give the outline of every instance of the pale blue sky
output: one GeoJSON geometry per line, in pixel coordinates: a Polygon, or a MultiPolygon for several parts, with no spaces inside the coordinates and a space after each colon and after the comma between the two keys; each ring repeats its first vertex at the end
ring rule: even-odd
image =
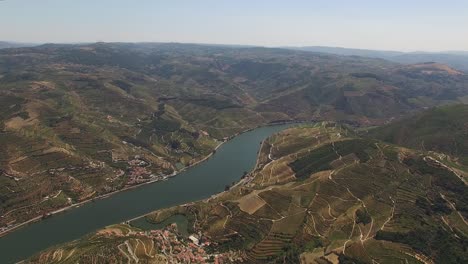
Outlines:
{"type": "Polygon", "coordinates": [[[97,41],[150,42],[178,42],[232,44],[247,44],[267,46],[306,46],[313,45],[412,51],[417,50],[433,51],[452,50],[468,50],[468,0],[278,0],[103,0],[0,0],[0,40],[31,42],[93,42],[97,41]]]}

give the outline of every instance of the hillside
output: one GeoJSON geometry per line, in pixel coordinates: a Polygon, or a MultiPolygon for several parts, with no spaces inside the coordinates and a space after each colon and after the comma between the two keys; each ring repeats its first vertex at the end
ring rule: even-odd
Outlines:
{"type": "Polygon", "coordinates": [[[141,183],[163,179],[209,155],[219,143],[239,132],[269,123],[296,120],[334,120],[357,125],[376,125],[412,112],[441,104],[466,102],[468,91],[468,76],[441,65],[427,65],[423,68],[397,64],[378,59],[336,56],[278,49],[181,44],[151,43],[138,44],[122,43],[96,43],[81,45],[63,45],[49,44],[36,47],[0,50],[0,216],[0,229],[8,229],[24,221],[45,215],[54,210],[141,183]]]}
{"type": "Polygon", "coordinates": [[[468,166],[468,105],[451,105],[431,109],[378,128],[369,131],[369,136],[388,142],[412,148],[428,151],[435,151],[451,155],[456,157],[460,157],[459,161],[468,166]]]}
{"type": "Polygon", "coordinates": [[[389,60],[395,61],[401,63],[411,64],[425,62],[436,62],[446,64],[450,66],[463,71],[468,72],[468,55],[465,51],[465,53],[452,53],[454,54],[446,53],[447,54],[441,53],[410,53],[389,58],[389,60]]]}
{"type": "Polygon", "coordinates": [[[433,153],[409,149],[370,139],[359,138],[350,130],[332,123],[322,123],[317,125],[292,128],[275,135],[263,143],[256,168],[228,191],[206,200],[157,211],[131,223],[111,226],[79,240],[49,249],[29,259],[30,263],[121,262],[147,262],[151,263],[182,262],[202,263],[204,259],[221,263],[426,263],[464,263],[468,262],[466,245],[468,237],[468,189],[450,165],[433,153]]]}
{"type": "Polygon", "coordinates": [[[312,47],[288,47],[291,49],[313,52],[317,52],[340,55],[347,56],[358,56],[374,58],[380,58],[400,63],[409,64],[415,64],[429,62],[435,62],[450,65],[450,66],[462,71],[468,72],[468,53],[463,51],[457,52],[456,51],[450,52],[409,52],[387,51],[360,49],[352,49],[348,48],[311,46],[312,47]]]}

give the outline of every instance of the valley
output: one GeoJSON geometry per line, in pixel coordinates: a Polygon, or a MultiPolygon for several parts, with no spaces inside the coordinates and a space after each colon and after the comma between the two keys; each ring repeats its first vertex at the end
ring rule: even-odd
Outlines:
{"type": "Polygon", "coordinates": [[[41,221],[21,228],[0,238],[0,247],[11,249],[1,254],[0,262],[8,263],[21,260],[46,247],[76,239],[105,226],[118,222],[122,222],[150,212],[157,208],[163,208],[206,198],[224,190],[229,185],[239,180],[243,173],[252,169],[255,164],[258,149],[262,140],[271,134],[286,128],[291,125],[277,125],[260,128],[241,134],[222,145],[210,159],[188,169],[165,181],[149,184],[114,194],[104,199],[96,199],[91,202],[81,204],[80,206],[45,219],[41,221]]]}
{"type": "MultiPolygon", "coordinates": [[[[466,215],[463,197],[466,190],[466,104],[468,100],[468,75],[462,71],[434,62],[402,64],[381,59],[327,54],[275,48],[244,47],[167,43],[95,43],[91,44],[51,44],[0,50],[0,227],[3,233],[22,227],[1,239],[0,243],[19,242],[34,234],[43,234],[55,220],[65,229],[69,220],[87,210],[108,214],[97,222],[89,218],[66,236],[35,241],[20,252],[10,253],[25,258],[45,247],[75,239],[110,224],[124,221],[157,209],[167,208],[145,217],[158,223],[173,215],[183,215],[188,219],[190,233],[211,244],[200,257],[205,260],[215,258],[219,252],[223,261],[274,262],[299,259],[304,263],[347,262],[382,263],[395,261],[424,262],[453,255],[453,264],[464,257],[461,240],[466,234],[466,215]],[[207,193],[183,198],[177,188],[159,197],[171,197],[172,203],[146,203],[150,189],[177,183],[179,176],[204,166],[204,160],[212,155],[215,161],[221,144],[245,131],[292,122],[312,123],[283,131],[263,142],[254,171],[248,166],[241,171],[235,170],[215,191],[227,190],[207,200],[207,193]],[[443,237],[452,248],[446,252],[435,249],[441,244],[437,237],[443,237]],[[128,201],[130,193],[140,193],[141,202],[136,206],[128,201]],[[126,206],[125,212],[117,213],[118,207],[111,201],[119,201],[126,206]],[[433,241],[434,245],[426,248],[420,246],[421,241],[433,241]],[[436,181],[441,174],[449,178],[450,182],[436,181]],[[26,223],[43,218],[45,220],[22,228],[26,223]],[[49,217],[68,208],[78,208],[49,217]],[[425,224],[420,229],[414,219],[425,224]],[[172,207],[189,201],[193,203],[172,207]]],[[[118,251],[116,261],[140,262],[184,258],[155,247],[155,239],[168,246],[166,238],[182,247],[178,253],[194,252],[187,239],[179,236],[178,229],[167,230],[169,236],[123,223],[109,231],[99,231],[75,242],[40,253],[30,260],[37,263],[87,261],[95,254],[105,258],[118,251]]],[[[207,186],[197,174],[192,186],[207,186]]],[[[231,155],[230,159],[248,159],[241,152],[231,155]]],[[[208,176],[227,177],[224,169],[208,176]]],[[[256,163],[253,155],[245,164],[256,163]]]]}
{"type": "Polygon", "coordinates": [[[230,1],[208,0],[136,1],[122,0],[38,1],[0,0],[0,264],[462,264],[468,263],[468,34],[468,1],[453,0],[439,1],[230,1]]]}
{"type": "Polygon", "coordinates": [[[466,201],[467,188],[466,183],[467,172],[461,163],[452,157],[449,162],[441,153],[411,149],[370,138],[344,126],[331,122],[325,122],[312,125],[303,125],[285,130],[270,137],[262,144],[255,169],[229,190],[207,199],[156,211],[143,217],[147,224],[140,230],[141,220],[128,222],[106,228],[74,242],[51,248],[29,259],[33,263],[90,261],[99,262],[111,254],[113,261],[153,263],[183,262],[187,256],[193,263],[203,263],[209,259],[221,263],[338,263],[400,263],[464,263],[467,259],[465,245],[468,232],[466,201]],[[151,228],[151,223],[158,223],[177,215],[182,215],[186,218],[189,237],[178,232],[177,225],[168,226],[159,238],[153,236],[159,232],[151,228]],[[170,239],[171,235],[179,238],[176,242],[170,239]],[[117,249],[123,253],[115,255],[117,249]]]}

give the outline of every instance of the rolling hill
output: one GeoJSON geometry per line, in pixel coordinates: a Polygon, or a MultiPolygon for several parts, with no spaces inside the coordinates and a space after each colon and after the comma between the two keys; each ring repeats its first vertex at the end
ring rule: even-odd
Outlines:
{"type": "Polygon", "coordinates": [[[369,136],[388,142],[420,150],[440,152],[460,158],[460,162],[468,166],[468,105],[449,105],[431,109],[415,115],[369,131],[369,136]]]}
{"type": "Polygon", "coordinates": [[[79,45],[49,44],[35,47],[0,50],[0,216],[0,228],[8,229],[20,223],[69,205],[138,184],[162,179],[208,156],[220,142],[242,131],[270,123],[299,120],[334,120],[358,126],[383,124],[394,118],[442,104],[468,102],[468,76],[447,66],[438,64],[403,65],[379,59],[347,57],[281,49],[164,43],[96,43],[79,45]]]}
{"type": "Polygon", "coordinates": [[[457,51],[449,52],[451,51],[443,52],[409,52],[387,51],[360,49],[356,49],[333,47],[311,46],[309,47],[288,47],[291,49],[332,54],[347,56],[357,56],[375,58],[380,58],[400,63],[409,64],[413,64],[429,62],[435,62],[450,65],[450,66],[463,71],[468,72],[468,53],[463,51],[455,52],[457,51]]]}
{"type": "Polygon", "coordinates": [[[159,263],[183,261],[188,256],[193,256],[192,262],[201,263],[203,259],[228,263],[464,263],[468,261],[466,244],[468,236],[468,188],[462,179],[468,171],[455,168],[435,153],[407,148],[373,139],[359,137],[351,129],[329,122],[312,125],[306,125],[288,129],[271,137],[263,143],[256,168],[228,191],[202,201],[165,209],[150,214],[139,220],[108,227],[79,240],[51,248],[29,259],[31,263],[101,262],[110,259],[116,262],[144,262],[159,263]],[[157,223],[166,223],[162,231],[157,231],[157,223]]]}

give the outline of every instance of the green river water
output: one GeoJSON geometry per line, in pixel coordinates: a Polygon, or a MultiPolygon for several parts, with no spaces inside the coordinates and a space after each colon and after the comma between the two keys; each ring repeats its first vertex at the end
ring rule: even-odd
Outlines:
{"type": "Polygon", "coordinates": [[[69,210],[28,226],[19,229],[5,236],[0,238],[0,263],[15,263],[51,246],[73,240],[108,225],[122,222],[155,210],[202,199],[223,191],[226,185],[239,180],[243,172],[252,170],[256,162],[257,153],[259,149],[261,140],[292,125],[276,125],[258,128],[242,134],[223,144],[210,159],[191,168],[166,181],[150,184],[115,194],[105,199],[100,199],[69,210]]]}

